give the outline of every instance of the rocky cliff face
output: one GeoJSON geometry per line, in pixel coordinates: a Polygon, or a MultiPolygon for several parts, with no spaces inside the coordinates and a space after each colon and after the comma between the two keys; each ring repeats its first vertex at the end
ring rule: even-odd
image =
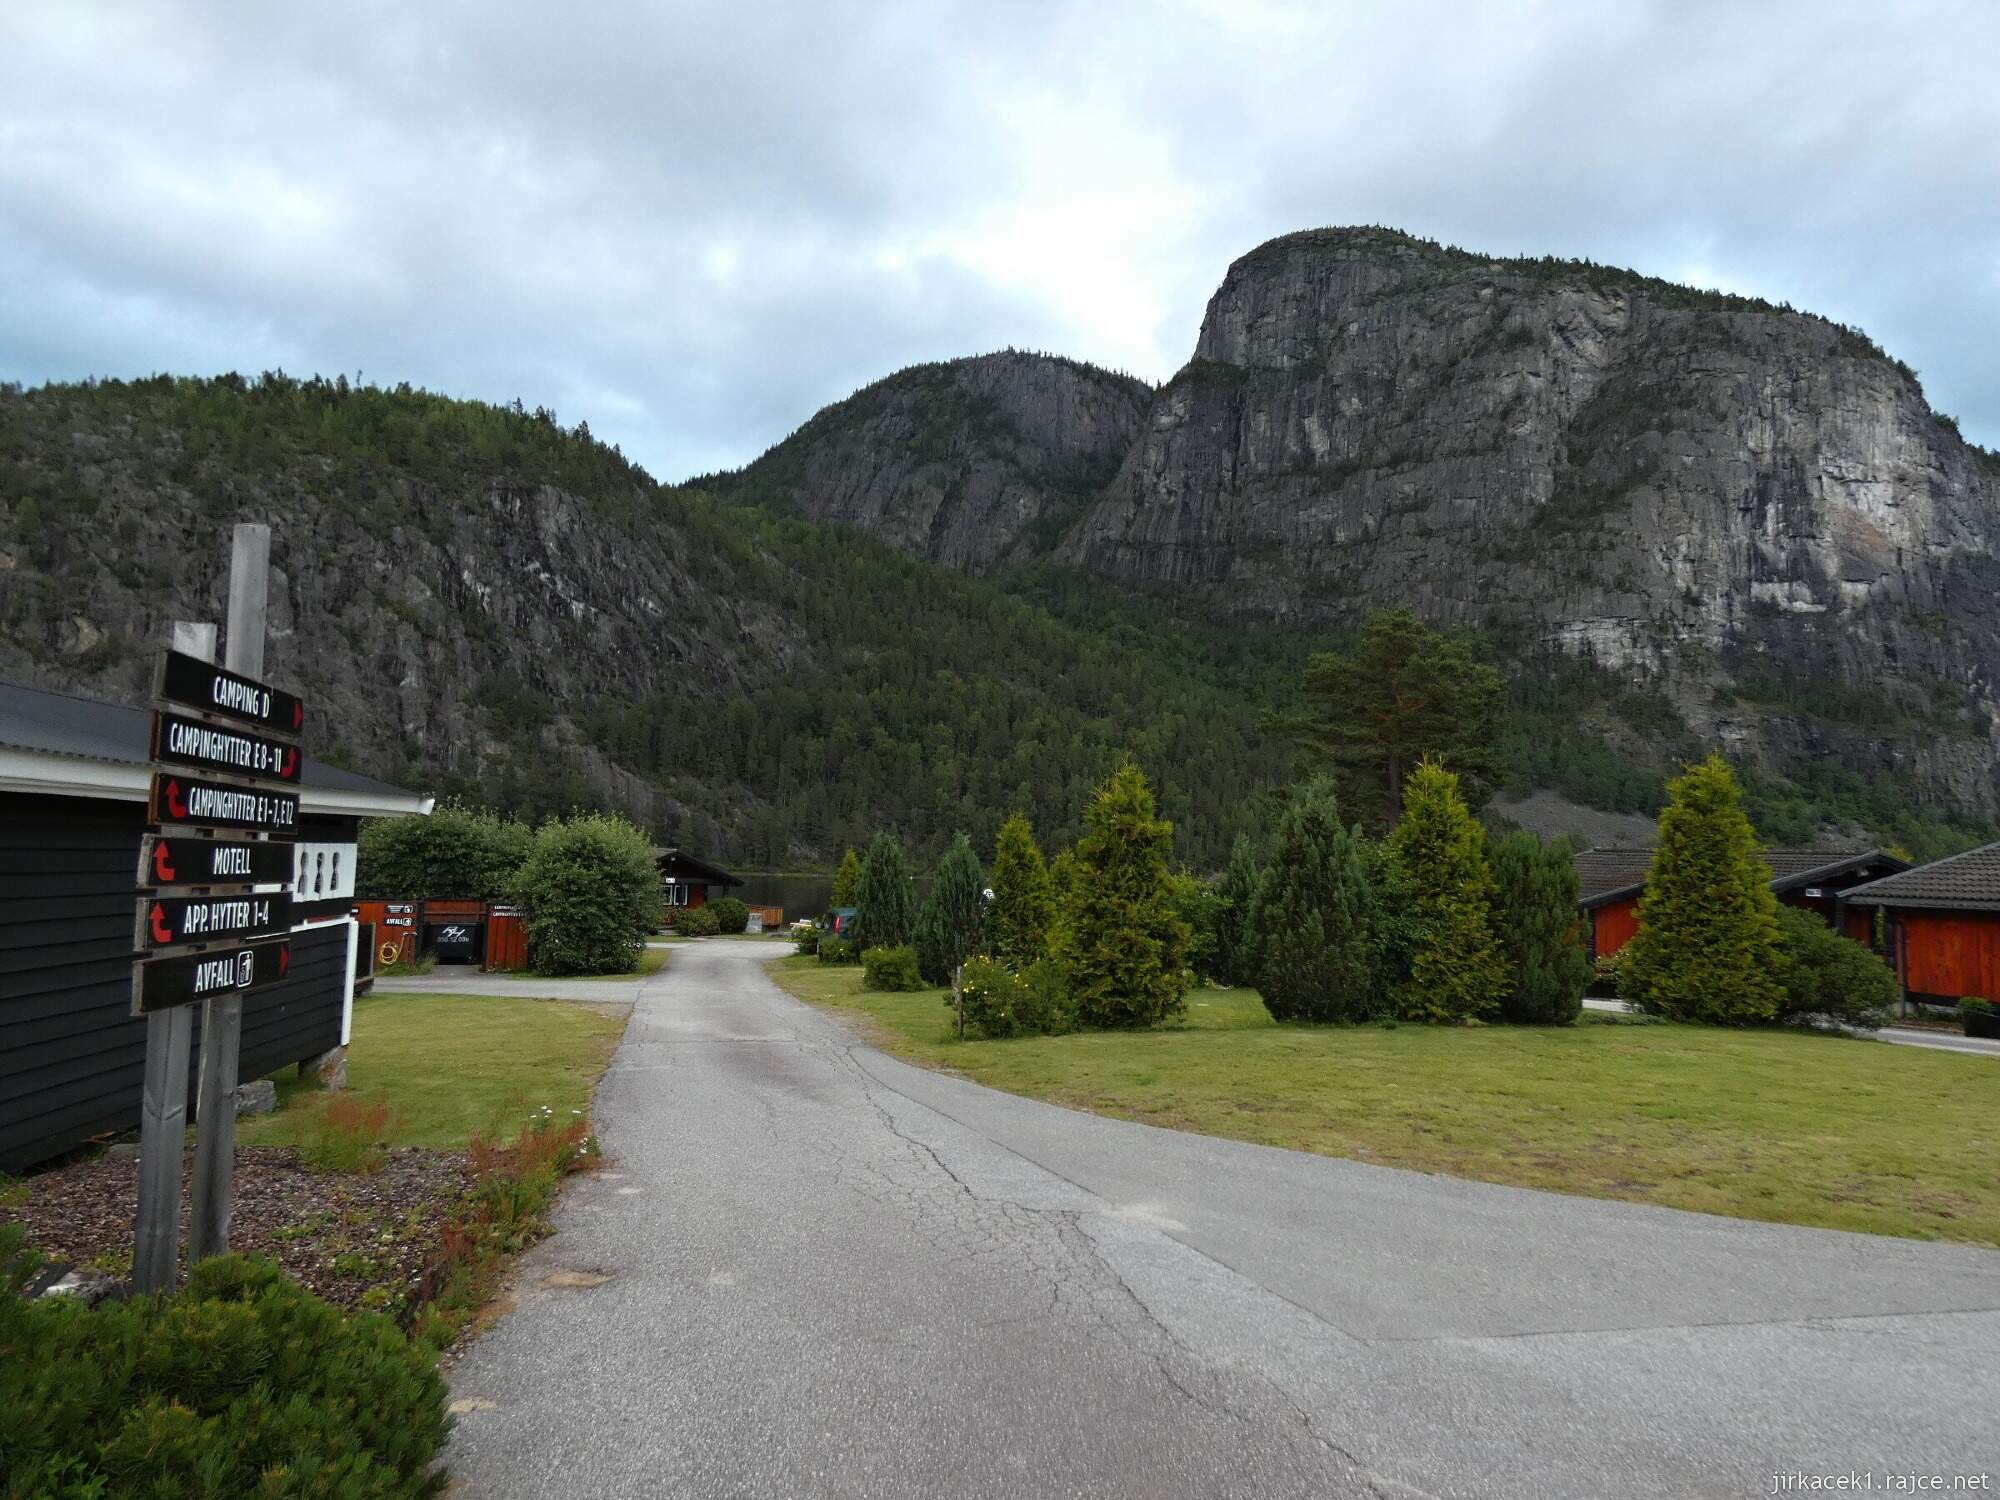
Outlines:
{"type": "Polygon", "coordinates": [[[1054,543],[1116,472],[1137,438],[1152,391],[1145,383],[1070,360],[1036,354],[1008,352],[906,369],[828,408],[742,473],[706,481],[737,500],[765,502],[812,518],[852,523],[936,562],[963,569],[984,569],[1042,551],[1054,543]]]}
{"type": "Polygon", "coordinates": [[[1666,685],[1699,731],[1779,755],[1820,749],[1883,765],[1914,754],[1930,780],[1990,807],[1995,796],[1994,681],[2000,673],[2000,472],[1929,410],[1912,375],[1852,331],[1806,315],[1573,263],[1489,261],[1382,231],[1318,231],[1273,241],[1234,264],[1207,308],[1193,362],[1154,399],[1142,437],[1063,553],[1093,571],[1130,583],[1209,589],[1220,606],[1285,617],[1336,619],[1379,604],[1409,603],[1430,619],[1487,625],[1666,685]],[[1904,734],[1925,719],[1944,737],[1904,734]],[[1804,715],[1766,712],[1795,701],[1804,715]]]}

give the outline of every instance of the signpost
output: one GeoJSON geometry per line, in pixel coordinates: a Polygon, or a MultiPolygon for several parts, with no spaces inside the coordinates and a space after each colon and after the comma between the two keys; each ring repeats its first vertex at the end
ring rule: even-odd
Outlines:
{"type": "Polygon", "coordinates": [[[132,1009],[149,1020],[134,1283],[141,1292],[169,1290],[176,1278],[181,1154],[193,1003],[204,1005],[189,1259],[222,1253],[228,1246],[242,994],[285,977],[290,959],[289,933],[292,921],[292,848],[298,817],[300,769],[301,699],[262,683],[269,528],[248,523],[234,529],[226,667],[214,666],[214,626],[179,626],[161,668],[152,742],[154,773],[149,802],[150,831],[139,850],[132,1009]]]}

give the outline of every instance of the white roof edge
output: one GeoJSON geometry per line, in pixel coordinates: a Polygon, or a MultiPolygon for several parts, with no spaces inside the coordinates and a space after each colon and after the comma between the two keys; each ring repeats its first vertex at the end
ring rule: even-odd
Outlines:
{"type": "MultiPolygon", "coordinates": [[[[0,791],[144,802],[150,790],[151,770],[148,766],[0,746],[0,791]]],[[[307,813],[367,817],[430,815],[436,799],[413,793],[388,794],[307,786],[300,787],[301,810],[307,813]]]]}

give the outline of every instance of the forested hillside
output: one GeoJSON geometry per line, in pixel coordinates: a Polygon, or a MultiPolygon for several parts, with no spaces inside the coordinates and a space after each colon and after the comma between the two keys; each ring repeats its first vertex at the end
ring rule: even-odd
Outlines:
{"type": "MultiPolygon", "coordinates": [[[[0,389],[0,676],[135,703],[149,695],[152,661],[174,618],[221,618],[229,526],[253,518],[274,526],[269,675],[309,697],[308,748],[338,763],[532,817],[581,805],[628,810],[664,841],[684,841],[751,868],[819,864],[883,825],[900,829],[926,860],[960,827],[984,845],[1009,810],[1025,810],[1051,845],[1073,839],[1088,791],[1129,751],[1156,781],[1183,860],[1210,870],[1295,768],[1295,750],[1257,732],[1259,718],[1293,702],[1307,656],[1340,637],[1257,618],[1229,623],[1181,614],[1172,595],[1127,592],[1048,565],[971,578],[849,527],[715,501],[697,488],[670,489],[552,414],[330,381],[232,377],[0,389]]],[[[1666,767],[1701,743],[1668,700],[1572,658],[1522,656],[1520,642],[1474,632],[1476,649],[1513,672],[1499,749],[1509,791],[1549,785],[1593,806],[1653,811],[1666,767]]],[[[1893,774],[1753,772],[1751,798],[1769,837],[1797,844],[1859,826],[1927,849],[1964,841],[1981,826],[1916,804],[1893,774]]]]}

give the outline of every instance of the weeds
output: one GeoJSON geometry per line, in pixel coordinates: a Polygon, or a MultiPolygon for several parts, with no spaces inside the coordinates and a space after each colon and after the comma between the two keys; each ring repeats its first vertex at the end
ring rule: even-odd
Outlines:
{"type": "Polygon", "coordinates": [[[372,1173],[379,1167],[385,1149],[383,1143],[391,1125],[391,1113],[387,1101],[362,1099],[342,1093],[330,1099],[314,1120],[309,1135],[299,1148],[301,1160],[312,1170],[351,1173],[372,1173]]]}

